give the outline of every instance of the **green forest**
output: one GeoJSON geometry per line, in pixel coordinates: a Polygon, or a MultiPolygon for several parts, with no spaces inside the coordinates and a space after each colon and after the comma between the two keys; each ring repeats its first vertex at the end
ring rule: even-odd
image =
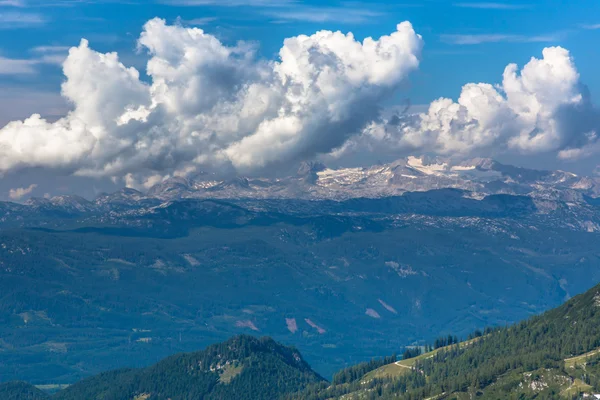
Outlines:
{"type": "Polygon", "coordinates": [[[466,342],[459,342],[452,337],[436,340],[433,346],[427,346],[423,355],[416,352],[414,360],[403,360],[404,365],[384,366],[370,373],[365,369],[366,373],[351,380],[334,380],[332,385],[316,384],[290,397],[296,399],[358,398],[377,399],[464,399],[476,397],[483,399],[513,398],[518,399],[578,399],[584,395],[600,392],[600,335],[600,285],[582,295],[577,296],[560,307],[539,316],[512,326],[475,332],[466,342]]]}

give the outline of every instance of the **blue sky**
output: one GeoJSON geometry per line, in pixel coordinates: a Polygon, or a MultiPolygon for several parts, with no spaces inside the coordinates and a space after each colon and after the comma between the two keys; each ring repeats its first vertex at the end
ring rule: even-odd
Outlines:
{"type": "MultiPolygon", "coordinates": [[[[579,0],[514,1],[438,0],[375,1],[251,0],[0,0],[0,174],[0,193],[8,188],[46,185],[72,191],[83,182],[94,187],[102,182],[140,188],[177,174],[192,174],[207,166],[237,174],[260,173],[286,162],[288,168],[305,159],[322,159],[326,162],[356,164],[424,154],[458,157],[491,157],[520,165],[541,168],[561,168],[584,174],[597,170],[600,151],[600,109],[593,103],[600,95],[600,50],[600,2],[579,0]],[[260,59],[276,60],[285,39],[322,30],[352,32],[357,40],[397,34],[394,40],[415,40],[414,32],[396,30],[399,23],[408,20],[425,42],[419,64],[406,67],[421,45],[407,49],[406,58],[394,60],[402,70],[399,91],[394,73],[373,86],[373,80],[380,78],[377,66],[386,63],[386,44],[378,41],[385,51],[374,53],[361,44],[336,42],[338,62],[346,69],[333,68],[347,85],[354,68],[363,69],[358,86],[339,86],[336,81],[320,82],[310,70],[328,71],[327,57],[331,55],[319,47],[322,39],[312,38],[323,58],[311,59],[311,49],[293,49],[290,63],[308,61],[298,76],[278,72],[273,63],[266,76],[263,62],[247,65],[250,72],[238,71],[235,58],[215,59],[218,65],[238,75],[215,81],[202,60],[180,60],[168,67],[188,69],[190,75],[168,84],[166,97],[156,96],[144,71],[149,57],[137,44],[145,23],[156,16],[166,20],[166,26],[155,26],[154,39],[187,51],[204,51],[207,43],[173,43],[173,37],[191,37],[189,27],[198,27],[217,38],[221,49],[233,49],[239,41],[254,43],[260,59]],[[99,54],[79,48],[72,60],[82,60],[70,79],[70,95],[81,109],[54,124],[71,109],[59,92],[65,78],[60,67],[70,46],[77,46],[84,37],[95,52],[117,52],[122,63],[140,70],[142,79],[119,81],[124,75],[98,59],[99,54]],[[242,112],[236,115],[237,132],[217,123],[230,117],[228,110],[256,105],[265,99],[262,84],[271,85],[266,96],[288,114],[276,116],[271,108],[260,111],[260,119],[247,122],[242,112]],[[434,102],[442,96],[456,101],[465,83],[501,83],[503,71],[510,62],[519,66],[510,90],[516,90],[510,100],[505,95],[507,86],[471,85],[464,92],[466,103],[434,102]],[[424,114],[402,125],[381,110],[397,104],[402,108],[408,103],[420,113],[431,104],[441,112],[433,116],[424,114]],[[26,118],[36,112],[49,119],[25,126],[5,123],[26,118]],[[306,97],[299,98],[293,88],[275,83],[283,75],[293,80],[306,97]],[[243,85],[255,85],[257,97],[243,104],[243,85]],[[123,125],[113,123],[128,115],[132,108],[142,110],[123,125]],[[210,92],[223,97],[208,112],[203,105],[213,101],[210,92]],[[557,50],[542,56],[542,49],[558,45],[570,51],[557,50]],[[95,93],[77,94],[79,83],[95,93]],[[194,82],[193,96],[185,92],[188,80],[194,82]],[[344,53],[349,47],[362,54],[355,58],[344,53]],[[521,69],[528,63],[529,77],[521,78],[521,69]],[[94,77],[89,71],[107,73],[103,78],[94,77]],[[98,80],[115,78],[112,86],[98,80]],[[348,118],[335,125],[338,115],[348,118]],[[322,117],[323,107],[333,114],[322,117]],[[191,99],[192,114],[185,103],[191,99]],[[298,100],[303,107],[293,109],[298,100]]],[[[165,51],[155,51],[153,57],[160,62],[172,63],[165,51]]]]}
{"type": "MultiPolygon", "coordinates": [[[[284,38],[301,34],[309,34],[321,29],[351,31],[359,38],[388,34],[399,21],[409,20],[424,38],[425,47],[421,66],[397,101],[408,97],[412,104],[426,104],[439,96],[456,97],[466,82],[498,82],[505,66],[512,61],[522,65],[548,45],[559,45],[571,50],[584,82],[589,86],[593,96],[600,93],[600,76],[597,72],[600,56],[597,45],[600,35],[600,2],[583,0],[567,1],[553,0],[524,2],[518,1],[492,2],[432,0],[412,1],[344,2],[335,1],[205,0],[114,1],[72,0],[0,0],[0,56],[11,59],[28,60],[39,58],[42,54],[34,48],[53,46],[60,48],[78,44],[80,37],[89,38],[92,48],[101,51],[117,51],[124,63],[143,70],[145,57],[136,53],[136,40],[145,21],[157,16],[173,22],[180,18],[187,24],[196,24],[228,44],[241,40],[259,42],[261,56],[275,58],[284,38]]],[[[29,90],[57,92],[63,76],[58,65],[36,63],[29,67],[29,73],[10,71],[0,75],[0,84],[5,93],[2,97],[23,93],[30,94],[29,90]]],[[[33,107],[34,101],[28,101],[24,107],[33,107]]]]}
{"type": "MultiPolygon", "coordinates": [[[[413,104],[425,104],[440,96],[455,97],[464,83],[471,82],[498,82],[504,66],[513,61],[522,65],[548,45],[560,45],[569,49],[574,56],[583,80],[594,94],[600,94],[600,75],[597,70],[600,54],[597,44],[600,37],[600,2],[581,0],[570,1],[488,2],[433,0],[411,1],[347,2],[332,1],[208,0],[115,1],[71,0],[0,0],[0,56],[20,60],[33,59],[41,55],[33,49],[43,46],[74,46],[82,37],[89,38],[92,48],[101,51],[117,51],[124,62],[143,70],[145,58],[136,52],[136,40],[145,21],[157,16],[173,22],[180,18],[187,24],[198,25],[228,44],[240,40],[259,42],[261,56],[275,58],[284,38],[301,34],[309,34],[321,29],[351,31],[359,38],[388,34],[399,21],[409,20],[426,41],[422,64],[405,94],[413,104]]],[[[40,91],[58,91],[62,78],[60,68],[55,65],[35,64],[30,73],[8,72],[0,76],[0,82],[5,91],[33,88],[40,91]]]]}

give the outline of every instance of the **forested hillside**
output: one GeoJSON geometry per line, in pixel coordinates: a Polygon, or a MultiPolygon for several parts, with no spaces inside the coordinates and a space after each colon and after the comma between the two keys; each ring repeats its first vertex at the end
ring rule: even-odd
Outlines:
{"type": "Polygon", "coordinates": [[[7,382],[9,383],[0,384],[0,399],[5,400],[49,400],[51,397],[34,386],[24,382],[7,382]]]}
{"type": "Polygon", "coordinates": [[[300,399],[322,399],[335,398],[345,395],[349,398],[363,398],[448,399],[466,399],[470,398],[493,399],[515,398],[522,399],[574,399],[600,391],[600,285],[584,294],[576,297],[560,307],[511,327],[490,329],[483,335],[458,344],[452,344],[413,358],[389,364],[350,380],[341,380],[330,386],[316,385],[293,397],[300,399]]]}
{"type": "Polygon", "coordinates": [[[54,400],[96,400],[169,399],[173,400],[200,399],[261,399],[270,400],[305,387],[307,384],[322,381],[321,377],[314,373],[296,350],[278,344],[268,337],[259,339],[249,336],[237,336],[223,343],[213,345],[200,352],[172,356],[148,368],[119,370],[102,374],[82,381],[56,394],[54,400]]]}

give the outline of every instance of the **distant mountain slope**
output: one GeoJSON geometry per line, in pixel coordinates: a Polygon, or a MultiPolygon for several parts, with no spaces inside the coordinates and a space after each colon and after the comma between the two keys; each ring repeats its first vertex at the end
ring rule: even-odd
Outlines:
{"type": "Polygon", "coordinates": [[[600,279],[599,231],[600,217],[597,206],[586,203],[547,202],[542,210],[529,196],[491,195],[479,201],[460,189],[442,189],[387,198],[313,201],[295,199],[245,200],[186,199],[153,203],[135,199],[139,192],[123,191],[133,202],[104,203],[100,208],[107,210],[57,216],[46,208],[38,214],[30,206],[7,204],[8,210],[0,226],[0,381],[22,379],[37,384],[68,384],[103,371],[124,367],[144,367],[174,353],[194,350],[244,332],[270,336],[298,347],[316,370],[328,377],[344,366],[391,353],[408,344],[418,344],[450,332],[463,336],[479,326],[512,323],[560,304],[569,296],[583,292],[600,279]]]}
{"type": "Polygon", "coordinates": [[[129,188],[88,201],[77,196],[60,196],[49,199],[31,199],[25,204],[0,202],[0,382],[22,378],[36,384],[67,384],[112,368],[146,366],[173,353],[198,349],[241,333],[257,332],[297,346],[318,372],[329,377],[341,367],[387,354],[406,344],[419,344],[449,332],[464,335],[479,326],[512,323],[555,306],[600,280],[600,203],[596,191],[599,178],[584,178],[562,171],[537,171],[503,165],[490,160],[474,160],[457,165],[441,160],[409,159],[370,168],[332,169],[320,164],[305,164],[295,176],[278,179],[241,178],[221,182],[206,174],[195,179],[169,178],[145,193],[129,188]]]}
{"type": "Polygon", "coordinates": [[[309,384],[324,380],[315,373],[296,350],[281,345],[269,338],[258,339],[250,336],[237,336],[223,343],[213,345],[200,352],[174,355],[148,368],[136,370],[120,370],[102,374],[82,381],[56,394],[52,399],[59,400],[121,400],[144,399],[155,400],[228,399],[269,400],[276,399],[283,394],[295,392],[309,384]]]}
{"type": "Polygon", "coordinates": [[[295,175],[275,179],[269,178],[239,178],[223,180],[209,174],[202,174],[191,180],[175,177],[159,183],[148,191],[148,197],[170,200],[185,198],[253,198],[257,199],[276,198],[321,200],[326,199],[341,200],[353,198],[375,198],[401,195],[406,192],[425,191],[444,188],[451,188],[469,191],[480,197],[492,194],[528,195],[540,199],[575,199],[583,195],[597,197],[600,192],[600,178],[581,176],[566,171],[543,171],[505,165],[491,159],[474,159],[464,161],[458,164],[449,159],[437,158],[432,159],[410,157],[389,163],[359,168],[329,168],[319,163],[304,163],[295,175]]]}
{"type": "Polygon", "coordinates": [[[49,400],[50,396],[38,389],[36,387],[24,382],[7,382],[9,383],[0,384],[0,399],[5,400],[49,400]]]}
{"type": "Polygon", "coordinates": [[[532,197],[536,202],[555,201],[583,202],[585,197],[593,199],[600,197],[600,176],[581,176],[565,171],[549,171],[521,168],[503,164],[490,159],[472,159],[457,164],[451,160],[408,157],[390,163],[359,168],[329,168],[319,163],[304,163],[295,175],[275,178],[261,177],[236,177],[222,178],[206,173],[200,173],[192,179],[173,177],[165,179],[143,192],[128,187],[113,193],[103,193],[91,201],[72,195],[60,195],[50,198],[30,198],[24,206],[12,203],[0,203],[0,220],[3,212],[21,211],[22,207],[43,216],[69,216],[112,211],[124,212],[132,208],[157,206],[166,201],[194,198],[199,199],[279,199],[332,200],[339,201],[361,198],[381,198],[399,196],[408,192],[423,192],[440,189],[456,189],[470,193],[471,197],[479,199],[489,195],[500,194],[532,197]]]}
{"type": "Polygon", "coordinates": [[[345,382],[327,387],[320,385],[309,388],[296,398],[301,399],[326,399],[344,396],[348,398],[413,399],[501,399],[576,399],[588,397],[600,393],[600,284],[584,294],[575,297],[563,305],[542,315],[509,327],[496,329],[484,336],[458,345],[449,346],[415,358],[389,364],[357,377],[350,383],[345,382]]]}

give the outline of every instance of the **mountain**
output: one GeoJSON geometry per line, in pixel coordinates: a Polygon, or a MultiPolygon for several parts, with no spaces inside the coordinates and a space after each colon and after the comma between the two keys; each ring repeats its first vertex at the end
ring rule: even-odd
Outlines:
{"type": "Polygon", "coordinates": [[[573,294],[583,292],[600,279],[598,243],[600,238],[600,201],[593,195],[593,178],[586,187],[574,174],[526,170],[479,159],[458,165],[435,160],[406,159],[382,166],[356,170],[332,170],[318,164],[305,164],[296,176],[276,179],[239,178],[222,182],[207,173],[193,180],[176,179],[145,193],[130,188],[89,200],[68,196],[52,199],[34,199],[25,204],[0,203],[0,381],[23,379],[38,385],[69,384],[106,370],[124,367],[142,368],[175,353],[192,351],[242,333],[262,334],[298,347],[318,373],[330,377],[338,369],[393,352],[408,344],[422,344],[449,333],[465,336],[479,326],[510,324],[559,305],[573,294]],[[407,182],[418,180],[438,189],[407,191],[391,196],[386,194],[395,175],[407,182]],[[340,197],[319,198],[324,193],[339,193],[340,197]],[[287,198],[298,189],[304,198],[287,198]],[[485,189],[489,181],[504,189],[485,189]]]}
{"type": "Polygon", "coordinates": [[[297,350],[283,346],[268,338],[259,339],[248,336],[237,336],[223,343],[213,345],[200,352],[172,356],[152,366],[142,369],[117,370],[86,379],[56,394],[53,398],[57,400],[104,399],[116,400],[145,399],[170,399],[174,400],[193,399],[227,399],[270,400],[302,389],[307,386],[324,380],[309,367],[297,350]]]}
{"type": "Polygon", "coordinates": [[[24,382],[7,382],[9,383],[0,384],[0,399],[5,400],[50,400],[51,397],[47,394],[34,386],[24,382]]]}
{"type": "Polygon", "coordinates": [[[166,180],[149,189],[148,196],[168,200],[187,198],[218,198],[227,199],[238,198],[332,200],[342,200],[354,198],[376,198],[402,195],[407,192],[426,191],[444,188],[460,189],[471,192],[474,197],[481,198],[487,195],[496,194],[527,195],[540,200],[557,199],[580,199],[584,196],[597,197],[600,193],[600,178],[580,176],[565,171],[545,171],[522,168],[506,165],[490,159],[473,159],[458,163],[438,158],[432,159],[409,157],[391,163],[359,168],[344,168],[332,169],[319,162],[306,162],[301,165],[296,175],[282,178],[243,178],[221,181],[217,177],[204,174],[197,181],[174,177],[166,180]]]}
{"type": "Polygon", "coordinates": [[[300,166],[297,172],[298,177],[307,183],[314,184],[318,182],[319,178],[318,173],[323,171],[328,168],[323,164],[318,162],[303,162],[300,166]]]}
{"type": "Polygon", "coordinates": [[[304,162],[295,175],[281,178],[258,178],[238,177],[223,180],[212,174],[202,173],[191,179],[172,177],[156,184],[144,193],[131,188],[125,188],[113,193],[104,193],[91,201],[75,196],[58,196],[51,198],[32,198],[23,205],[12,203],[2,203],[0,207],[0,223],[12,221],[23,225],[33,221],[33,217],[22,217],[26,213],[44,219],[55,217],[77,217],[102,214],[119,213],[159,206],[165,202],[192,199],[219,199],[236,202],[283,200],[328,201],[342,202],[353,199],[378,199],[402,196],[409,193],[454,189],[465,197],[480,200],[493,195],[520,196],[530,197],[539,210],[552,211],[557,207],[557,203],[567,203],[575,212],[591,203],[596,205],[600,192],[600,178],[582,176],[562,171],[542,171],[516,167],[499,163],[491,159],[474,159],[455,164],[449,160],[408,157],[391,163],[360,168],[347,168],[331,169],[319,162],[304,162]]]}
{"type": "Polygon", "coordinates": [[[363,374],[353,375],[343,370],[337,375],[332,385],[316,385],[293,397],[300,399],[356,398],[389,399],[393,398],[416,399],[438,399],[459,400],[476,398],[483,399],[572,399],[591,398],[595,395],[600,396],[600,284],[587,292],[572,299],[556,309],[509,327],[490,329],[483,334],[479,332],[470,340],[437,349],[414,358],[407,359],[376,368],[363,368],[363,374]]]}
{"type": "Polygon", "coordinates": [[[33,211],[42,213],[46,212],[51,213],[62,213],[66,215],[91,212],[95,210],[94,204],[91,202],[79,196],[57,196],[49,199],[43,198],[33,198],[27,201],[26,204],[33,211]]]}

